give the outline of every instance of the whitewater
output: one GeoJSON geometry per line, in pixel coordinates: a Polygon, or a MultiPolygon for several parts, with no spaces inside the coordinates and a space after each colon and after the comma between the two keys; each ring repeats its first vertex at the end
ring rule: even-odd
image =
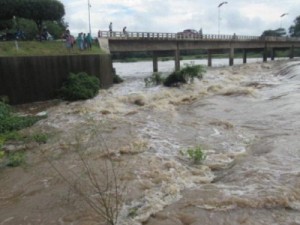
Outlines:
{"type": "MultiPolygon", "coordinates": [[[[49,139],[46,144],[27,147],[28,163],[27,168],[7,169],[0,174],[0,224],[10,225],[15,224],[58,224],[79,225],[105,224],[79,197],[74,194],[48,163],[44,156],[51,158],[59,170],[66,174],[80,174],[81,167],[74,151],[79,148],[84,150],[94,165],[108,155],[112,155],[117,169],[122,172],[122,181],[126,186],[118,223],[124,225],[213,225],[226,224],[231,225],[248,224],[254,225],[265,224],[291,225],[300,224],[300,61],[286,59],[264,63],[257,59],[253,59],[247,64],[238,64],[232,67],[225,66],[227,60],[218,60],[213,68],[207,68],[202,80],[176,88],[168,88],[161,86],[146,88],[143,79],[151,75],[152,62],[122,63],[114,63],[115,70],[125,81],[107,90],[101,90],[94,99],[72,103],[60,102],[43,109],[48,116],[24,132],[30,133],[39,132],[48,134],[49,139]],[[206,156],[202,163],[196,164],[185,154],[186,150],[200,145],[206,156]]],[[[174,62],[159,62],[159,69],[163,74],[173,71],[174,62]]],[[[38,106],[31,105],[26,112],[37,111],[38,106]]],[[[193,64],[205,64],[200,60],[193,60],[193,64]]]]}

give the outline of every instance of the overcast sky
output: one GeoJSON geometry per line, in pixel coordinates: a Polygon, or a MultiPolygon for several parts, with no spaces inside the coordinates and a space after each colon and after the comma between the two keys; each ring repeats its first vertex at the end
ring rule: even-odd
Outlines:
{"type": "MultiPolygon", "coordinates": [[[[127,31],[162,32],[166,32],[175,33],[189,28],[199,30],[202,28],[204,34],[218,34],[220,25],[220,34],[255,35],[260,35],[265,30],[272,29],[276,29],[281,26],[287,30],[293,23],[295,18],[300,15],[300,0],[227,0],[228,4],[224,4],[219,9],[218,6],[223,0],[213,0],[90,0],[90,13],[92,34],[95,36],[98,30],[108,30],[109,23],[112,22],[114,31],[121,31],[124,26],[127,26],[127,31]],[[288,13],[288,15],[281,17],[283,13],[288,13]],[[221,19],[219,21],[219,14],[221,19]]],[[[80,32],[88,32],[89,28],[88,9],[88,0],[60,0],[65,6],[66,13],[65,17],[65,21],[69,23],[70,32],[75,35],[80,32]]]]}

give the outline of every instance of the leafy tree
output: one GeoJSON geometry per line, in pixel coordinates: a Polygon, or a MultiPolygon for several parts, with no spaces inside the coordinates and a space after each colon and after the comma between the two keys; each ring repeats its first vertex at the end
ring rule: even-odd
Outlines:
{"type": "Polygon", "coordinates": [[[298,16],[294,21],[295,24],[293,25],[289,28],[289,32],[292,38],[293,37],[300,37],[300,16],[298,16]]]}
{"type": "Polygon", "coordinates": [[[13,18],[14,15],[15,17],[15,13],[17,5],[17,1],[15,0],[0,0],[0,20],[9,20],[13,18]]]}
{"type": "Polygon", "coordinates": [[[2,30],[9,29],[13,27],[13,20],[0,20],[0,30],[2,30]]]}
{"type": "Polygon", "coordinates": [[[262,36],[266,36],[281,37],[286,36],[286,32],[284,28],[279,28],[275,30],[267,30],[262,33],[262,36]]]}
{"type": "Polygon", "coordinates": [[[26,40],[30,40],[34,39],[36,35],[38,32],[36,25],[33,20],[26,19],[20,18],[18,19],[17,20],[17,28],[21,30],[25,33],[25,36],[26,40]]]}
{"type": "Polygon", "coordinates": [[[54,39],[62,38],[61,37],[62,33],[63,34],[66,29],[66,27],[65,27],[60,23],[56,21],[52,22],[54,21],[46,21],[44,24],[45,27],[47,27],[48,32],[52,35],[54,39]]]}
{"type": "Polygon", "coordinates": [[[33,20],[37,26],[39,31],[43,30],[42,29],[43,21],[50,20],[50,21],[59,20],[64,16],[65,12],[64,5],[57,0],[0,0],[0,20],[12,19],[14,16],[33,20]]]}

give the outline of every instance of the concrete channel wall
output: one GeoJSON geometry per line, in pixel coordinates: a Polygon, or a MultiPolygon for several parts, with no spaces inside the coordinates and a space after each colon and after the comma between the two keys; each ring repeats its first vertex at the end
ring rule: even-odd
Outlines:
{"type": "Polygon", "coordinates": [[[76,55],[54,56],[17,57],[0,57],[0,96],[7,96],[10,104],[20,104],[53,99],[57,97],[57,92],[60,88],[65,80],[69,75],[71,73],[85,72],[88,74],[93,75],[99,78],[101,83],[101,88],[107,88],[113,85],[112,64],[111,55],[76,55]]]}

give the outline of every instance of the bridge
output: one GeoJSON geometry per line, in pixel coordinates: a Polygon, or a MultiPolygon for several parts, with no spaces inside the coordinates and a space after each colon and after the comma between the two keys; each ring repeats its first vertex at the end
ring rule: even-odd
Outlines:
{"type": "Polygon", "coordinates": [[[255,36],[227,35],[194,34],[174,33],[135,32],[120,32],[98,31],[98,40],[101,48],[105,50],[108,53],[137,52],[141,51],[153,53],[153,71],[158,72],[158,58],[161,52],[173,52],[175,60],[175,69],[180,70],[180,51],[185,50],[196,50],[203,49],[207,51],[208,66],[212,66],[212,53],[218,50],[228,50],[229,64],[231,67],[234,63],[235,50],[238,49],[243,51],[243,63],[247,63],[247,53],[251,50],[261,50],[262,52],[263,61],[266,62],[269,56],[274,61],[276,49],[290,49],[290,58],[294,58],[294,52],[295,48],[300,48],[300,38],[286,37],[269,37],[255,36]]]}

